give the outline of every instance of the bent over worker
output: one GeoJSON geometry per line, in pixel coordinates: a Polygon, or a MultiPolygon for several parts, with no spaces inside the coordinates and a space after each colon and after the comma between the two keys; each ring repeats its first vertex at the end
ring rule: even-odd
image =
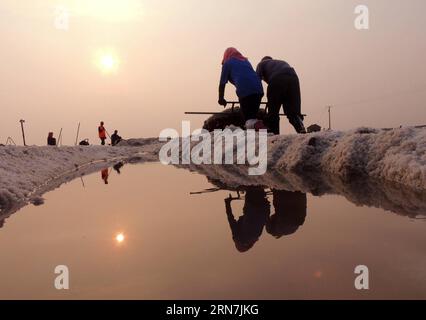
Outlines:
{"type": "Polygon", "coordinates": [[[254,70],[248,59],[241,54],[237,49],[230,47],[224,53],[222,64],[222,69],[219,88],[219,96],[218,103],[224,107],[228,104],[224,97],[226,84],[229,82],[233,84],[236,88],[236,93],[239,99],[240,109],[244,118],[246,129],[253,129],[255,128],[262,129],[263,122],[257,121],[257,116],[264,93],[261,81],[254,70]]]}
{"type": "Polygon", "coordinates": [[[301,96],[299,79],[295,69],[290,66],[287,62],[273,59],[273,58],[266,55],[258,65],[256,71],[259,77],[268,84],[267,95],[268,101],[267,106],[268,112],[266,122],[271,132],[275,134],[280,134],[280,119],[279,114],[282,104],[285,113],[289,121],[295,129],[297,133],[306,133],[301,112],[301,96]]]}

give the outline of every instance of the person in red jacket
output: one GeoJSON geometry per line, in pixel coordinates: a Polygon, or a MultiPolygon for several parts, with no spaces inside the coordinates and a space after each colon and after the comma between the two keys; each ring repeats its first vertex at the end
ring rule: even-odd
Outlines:
{"type": "Polygon", "coordinates": [[[101,141],[101,145],[105,145],[106,135],[106,130],[104,126],[104,122],[102,122],[104,121],[100,122],[100,126],[98,127],[98,131],[99,137],[101,141]]]}

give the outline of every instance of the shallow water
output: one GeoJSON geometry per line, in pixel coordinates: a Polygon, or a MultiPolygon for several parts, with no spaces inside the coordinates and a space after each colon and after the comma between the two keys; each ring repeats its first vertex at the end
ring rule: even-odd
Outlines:
{"type": "Polygon", "coordinates": [[[206,194],[197,192],[215,187],[202,175],[158,164],[124,165],[120,174],[110,169],[71,182],[45,195],[45,204],[41,206],[27,206],[8,218],[0,230],[0,299],[7,299],[238,299],[368,299],[387,298],[391,299],[426,298],[426,220],[413,219],[376,208],[358,207],[341,196],[316,196],[259,188],[240,188],[239,192],[232,190],[210,190],[206,194]],[[370,290],[356,291],[354,268],[359,265],[366,265],[370,272],[370,290]],[[54,286],[56,265],[67,265],[70,273],[70,289],[59,291],[54,286]],[[224,200],[231,195],[233,199],[227,208],[224,200]],[[116,237],[122,233],[123,239],[116,237]]]}

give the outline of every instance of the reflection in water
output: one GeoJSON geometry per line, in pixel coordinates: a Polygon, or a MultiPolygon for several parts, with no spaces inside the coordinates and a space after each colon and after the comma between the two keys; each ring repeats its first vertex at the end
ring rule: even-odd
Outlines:
{"type": "Polygon", "coordinates": [[[385,181],[374,180],[364,176],[354,177],[350,179],[344,179],[338,176],[332,175],[319,171],[312,171],[299,173],[274,170],[268,170],[265,175],[259,176],[248,176],[246,166],[225,166],[211,165],[207,166],[185,165],[179,165],[178,167],[202,174],[217,185],[223,184],[226,183],[227,187],[237,188],[243,186],[248,186],[259,185],[273,189],[293,191],[299,191],[305,193],[310,193],[315,196],[320,196],[330,194],[336,194],[344,197],[349,201],[359,206],[364,206],[380,208],[401,215],[416,219],[426,217],[426,190],[417,190],[408,188],[408,187],[385,181]]]}
{"type": "MultiPolygon", "coordinates": [[[[103,188],[99,176],[106,166],[103,162],[85,179],[86,189],[80,182],[81,171],[75,173],[76,181],[47,196],[44,207],[27,207],[0,231],[0,249],[2,253],[0,284],[0,299],[62,299],[254,299],[389,299],[425,298],[426,286],[424,282],[426,268],[424,223],[386,214],[383,210],[357,208],[342,197],[317,197],[307,193],[307,189],[285,189],[287,177],[275,175],[265,183],[258,176],[251,185],[229,183],[231,176],[207,183],[205,176],[157,164],[151,165],[121,167],[122,176],[113,169],[109,173],[109,186],[103,188]],[[380,270],[380,276],[374,278],[374,290],[359,293],[354,287],[354,267],[360,264],[366,265],[372,270],[380,270]],[[72,290],[65,295],[52,287],[53,265],[68,264],[72,269],[72,290]],[[189,196],[190,191],[207,189],[206,196],[189,196]],[[307,217],[307,198],[309,202],[309,217],[307,217]]],[[[347,195],[361,195],[354,185],[333,183],[336,192],[347,195]]],[[[407,196],[407,203],[400,208],[416,208],[411,204],[422,204],[407,196]]],[[[319,183],[311,183],[312,190],[322,190],[319,183]]]]}
{"type": "Polygon", "coordinates": [[[209,193],[222,190],[227,190],[236,191],[237,195],[235,198],[230,194],[225,200],[225,206],[229,224],[232,232],[232,237],[239,252],[246,252],[251,249],[261,236],[265,226],[269,234],[278,239],[284,236],[292,235],[304,224],[307,213],[307,198],[306,194],[298,191],[295,192],[283,190],[272,189],[271,192],[266,192],[264,187],[252,186],[233,188],[228,187],[221,182],[208,179],[208,181],[219,187],[215,189],[211,188],[201,193],[209,193]],[[234,215],[231,204],[234,201],[244,201],[243,214],[237,221],[234,215]],[[274,211],[271,214],[271,207],[268,199],[268,195],[272,195],[274,211]]]}
{"type": "Polygon", "coordinates": [[[269,217],[266,227],[267,232],[276,238],[279,238],[293,234],[304,224],[307,213],[307,197],[305,193],[272,189],[273,198],[274,214],[269,217]]]}
{"type": "Polygon", "coordinates": [[[119,244],[123,243],[125,240],[125,236],[124,234],[120,232],[120,233],[117,234],[115,238],[116,242],[119,244]]]}
{"type": "Polygon", "coordinates": [[[252,248],[255,243],[259,240],[270,213],[270,205],[264,189],[260,187],[244,187],[245,197],[243,210],[243,214],[237,221],[234,216],[232,211],[231,202],[235,200],[240,200],[240,197],[234,198],[230,195],[225,201],[226,212],[231,230],[233,239],[235,243],[237,250],[241,252],[245,252],[252,248]]]}
{"type": "MultiPolygon", "coordinates": [[[[264,176],[248,176],[246,166],[197,166],[193,165],[187,166],[181,165],[177,167],[196,172],[205,176],[219,187],[207,190],[213,192],[220,190],[231,190],[243,189],[247,186],[260,186],[271,189],[275,194],[274,198],[278,199],[285,196],[284,190],[303,194],[310,193],[315,196],[320,196],[330,194],[335,194],[343,196],[349,201],[359,206],[366,206],[379,208],[414,219],[426,219],[426,190],[416,190],[384,181],[373,180],[366,177],[353,177],[349,180],[336,176],[329,175],[323,172],[309,172],[305,173],[283,172],[275,170],[268,170],[264,176]],[[281,190],[281,196],[277,196],[277,190],[281,190]]],[[[59,187],[65,183],[100,170],[102,181],[108,185],[112,169],[119,175],[125,163],[138,163],[140,159],[136,157],[126,162],[121,161],[113,165],[111,169],[105,168],[105,164],[94,164],[71,172],[57,180],[53,180],[36,189],[34,193],[27,198],[17,201],[4,195],[0,196],[0,229],[4,226],[6,219],[30,203],[34,203],[34,199],[40,199],[43,194],[59,187]]],[[[265,229],[278,238],[281,231],[276,231],[276,225],[283,223],[283,216],[290,220],[289,214],[294,214],[293,221],[303,221],[303,205],[293,208],[291,202],[283,208],[288,207],[288,214],[283,215],[279,199],[274,201],[275,212],[269,219],[265,229]]]]}
{"type": "Polygon", "coordinates": [[[116,164],[113,166],[113,169],[119,174],[121,174],[121,170],[120,172],[121,168],[125,165],[124,164],[123,162],[120,162],[116,164]]]}
{"type": "Polygon", "coordinates": [[[102,170],[101,173],[101,177],[105,184],[108,184],[109,172],[109,168],[106,168],[102,170]]]}

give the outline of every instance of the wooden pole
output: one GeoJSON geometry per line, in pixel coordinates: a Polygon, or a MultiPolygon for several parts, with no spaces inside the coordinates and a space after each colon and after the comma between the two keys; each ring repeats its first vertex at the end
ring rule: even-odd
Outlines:
{"type": "MultiPolygon", "coordinates": [[[[220,112],[186,112],[183,114],[190,115],[226,115],[226,113],[220,112]]],[[[229,101],[228,100],[227,105],[231,105],[231,113],[234,113],[235,111],[235,106],[239,105],[241,103],[237,101],[229,101]]],[[[267,102],[262,102],[259,104],[267,106],[267,102]]],[[[280,113],[279,116],[288,116],[284,113],[280,113]]],[[[302,114],[303,117],[307,117],[307,115],[306,114],[302,114]]],[[[265,111],[267,111],[266,108],[265,106],[265,111]]]]}
{"type": "Polygon", "coordinates": [[[63,128],[62,129],[61,127],[60,132],[56,146],[57,145],[59,147],[61,143],[62,136],[62,132],[63,128]]]}
{"type": "Polygon", "coordinates": [[[20,120],[22,133],[23,138],[23,142],[24,146],[26,146],[26,142],[25,135],[24,126],[25,120],[22,119],[20,120]]]}
{"type": "Polygon", "coordinates": [[[329,106],[328,107],[329,121],[329,130],[331,130],[331,108],[333,107],[329,106]]]}
{"type": "Polygon", "coordinates": [[[77,134],[76,135],[75,146],[77,146],[78,142],[79,133],[80,129],[80,121],[78,124],[77,134]]]}
{"type": "MultiPolygon", "coordinates": [[[[236,111],[234,111],[230,113],[218,112],[186,112],[183,114],[190,115],[224,115],[231,114],[236,111]]],[[[280,113],[279,116],[287,116],[286,114],[280,113]]],[[[302,116],[306,117],[307,116],[306,114],[302,114],[302,116]]]]}

